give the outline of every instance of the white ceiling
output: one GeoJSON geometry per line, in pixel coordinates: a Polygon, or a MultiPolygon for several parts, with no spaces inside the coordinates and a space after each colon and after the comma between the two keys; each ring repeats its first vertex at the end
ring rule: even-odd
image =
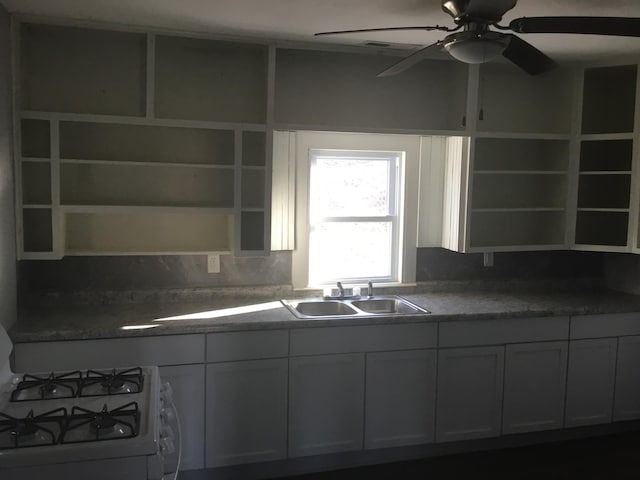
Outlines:
{"type": "MultiPolygon", "coordinates": [[[[416,25],[454,25],[450,17],[441,10],[441,0],[0,0],[3,5],[11,12],[160,28],[171,30],[247,36],[273,39],[362,45],[365,41],[381,41],[405,45],[409,48],[430,44],[444,36],[442,32],[415,32],[375,33],[316,38],[312,33],[333,30],[416,25]]],[[[605,61],[612,57],[640,56],[640,38],[611,37],[584,35],[561,35],[529,34],[522,37],[562,64],[569,61],[592,62],[605,61]]],[[[515,8],[505,16],[503,24],[521,16],[562,16],[567,15],[640,17],[640,0],[520,0],[515,8]]]]}

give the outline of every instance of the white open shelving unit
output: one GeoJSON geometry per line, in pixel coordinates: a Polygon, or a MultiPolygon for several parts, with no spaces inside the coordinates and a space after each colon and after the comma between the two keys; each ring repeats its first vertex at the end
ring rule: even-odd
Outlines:
{"type": "Polygon", "coordinates": [[[271,139],[268,126],[273,72],[270,49],[267,45],[177,37],[150,33],[103,30],[18,22],[16,32],[17,139],[19,242],[21,258],[59,258],[70,255],[169,254],[231,252],[237,255],[265,254],[269,249],[271,139]]]}
{"type": "Polygon", "coordinates": [[[577,199],[576,206],[575,249],[630,252],[637,227],[637,210],[632,202],[632,186],[637,154],[636,138],[637,134],[637,65],[623,65],[588,68],[583,72],[581,126],[579,138],[579,154],[577,199]]]}
{"type": "Polygon", "coordinates": [[[565,231],[568,218],[567,211],[569,203],[569,162],[571,150],[574,73],[571,69],[560,68],[539,77],[530,77],[512,65],[498,64],[486,64],[472,67],[469,78],[467,132],[469,145],[462,158],[449,158],[449,170],[455,171],[459,182],[446,188],[449,201],[444,204],[456,207],[444,214],[463,220],[453,239],[449,239],[447,247],[462,252],[484,252],[561,249],[567,246],[565,231]],[[453,165],[461,162],[461,168],[453,165]]]}

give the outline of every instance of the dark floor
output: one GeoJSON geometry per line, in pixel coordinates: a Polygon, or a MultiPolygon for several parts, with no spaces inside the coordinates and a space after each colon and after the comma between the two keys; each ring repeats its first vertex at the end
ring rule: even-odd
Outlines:
{"type": "Polygon", "coordinates": [[[633,479],[640,480],[640,432],[634,432],[587,439],[550,443],[538,446],[514,448],[488,452],[452,455],[422,460],[401,462],[291,477],[287,480],[297,480],[396,479],[401,480],[426,479],[430,480],[453,479],[531,480],[535,479],[552,480],[590,479],[607,480],[633,479]]]}

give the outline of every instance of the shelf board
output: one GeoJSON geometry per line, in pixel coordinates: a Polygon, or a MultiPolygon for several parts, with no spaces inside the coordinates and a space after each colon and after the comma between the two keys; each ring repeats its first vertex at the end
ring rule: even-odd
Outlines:
{"type": "Polygon", "coordinates": [[[471,209],[471,213],[486,213],[509,212],[561,212],[565,211],[565,208],[559,207],[544,207],[520,208],[522,207],[514,208],[510,208],[506,207],[504,208],[481,208],[471,209]]]}
{"type": "Polygon", "coordinates": [[[578,213],[579,212],[616,212],[627,213],[631,210],[628,208],[587,208],[583,207],[581,208],[577,208],[578,213]]]}
{"type": "Polygon", "coordinates": [[[579,175],[630,175],[633,173],[630,171],[581,171],[580,170],[579,175]]]}
{"type": "Polygon", "coordinates": [[[156,206],[137,206],[99,205],[61,205],[60,209],[62,213],[95,213],[99,214],[104,213],[179,213],[212,213],[224,215],[234,215],[235,208],[201,207],[156,206]]]}
{"type": "Polygon", "coordinates": [[[508,252],[531,251],[556,250],[566,249],[566,245],[564,244],[540,244],[528,245],[524,244],[520,245],[490,246],[482,247],[484,246],[472,246],[465,250],[466,253],[500,252],[508,252]]]}
{"type": "Polygon", "coordinates": [[[195,251],[151,251],[129,252],[125,252],[101,250],[66,250],[64,253],[65,256],[146,256],[169,255],[212,255],[216,254],[221,255],[230,255],[232,251],[222,251],[218,250],[212,251],[201,250],[195,251]]]}
{"type": "Polygon", "coordinates": [[[614,140],[625,140],[634,138],[634,132],[623,132],[621,133],[613,133],[591,134],[582,134],[579,136],[579,140],[584,141],[614,140]]]}
{"type": "Polygon", "coordinates": [[[188,163],[170,162],[149,162],[114,160],[100,160],[78,159],[60,159],[61,163],[66,164],[91,164],[132,166],[165,167],[185,167],[192,168],[215,169],[227,169],[232,170],[236,167],[232,164],[225,165],[219,164],[188,163]]]}
{"type": "Polygon", "coordinates": [[[569,133],[556,134],[550,133],[541,133],[529,132],[527,133],[511,132],[476,131],[474,135],[477,138],[515,139],[538,140],[571,140],[571,134],[569,133]]]}
{"type": "Polygon", "coordinates": [[[266,124],[227,122],[155,118],[112,115],[88,114],[82,114],[58,112],[46,112],[23,110],[20,114],[21,119],[34,119],[102,123],[111,123],[150,126],[159,126],[192,128],[251,131],[266,132],[267,128],[266,124]]]}
{"type": "Polygon", "coordinates": [[[474,170],[474,174],[499,175],[566,175],[569,173],[567,171],[553,170],[474,170]]]}

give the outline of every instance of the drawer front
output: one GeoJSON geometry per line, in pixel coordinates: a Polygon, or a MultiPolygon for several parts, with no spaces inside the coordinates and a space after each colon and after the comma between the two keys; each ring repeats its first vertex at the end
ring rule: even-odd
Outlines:
{"type": "Polygon", "coordinates": [[[289,336],[287,330],[274,330],[270,331],[235,332],[207,334],[206,362],[217,362],[274,358],[284,357],[288,356],[289,344],[289,336]]]}
{"type": "Polygon", "coordinates": [[[436,347],[437,341],[437,323],[423,323],[419,324],[379,325],[311,328],[292,330],[290,342],[290,356],[343,353],[355,353],[371,351],[381,351],[432,348],[436,347]]]}
{"type": "Polygon", "coordinates": [[[131,338],[65,341],[30,343],[19,343],[14,346],[15,358],[15,371],[20,372],[39,372],[93,368],[123,367],[149,365],[178,365],[204,362],[204,335],[176,335],[174,336],[142,337],[131,338]]]}
{"type": "Polygon", "coordinates": [[[578,339],[612,337],[632,335],[640,335],[640,313],[632,313],[606,314],[575,316],[571,318],[571,339],[578,339]]]}
{"type": "Polygon", "coordinates": [[[439,346],[442,347],[492,345],[561,340],[567,340],[569,333],[569,317],[560,316],[558,317],[548,317],[513,319],[477,320],[444,322],[440,325],[439,346]]]}

